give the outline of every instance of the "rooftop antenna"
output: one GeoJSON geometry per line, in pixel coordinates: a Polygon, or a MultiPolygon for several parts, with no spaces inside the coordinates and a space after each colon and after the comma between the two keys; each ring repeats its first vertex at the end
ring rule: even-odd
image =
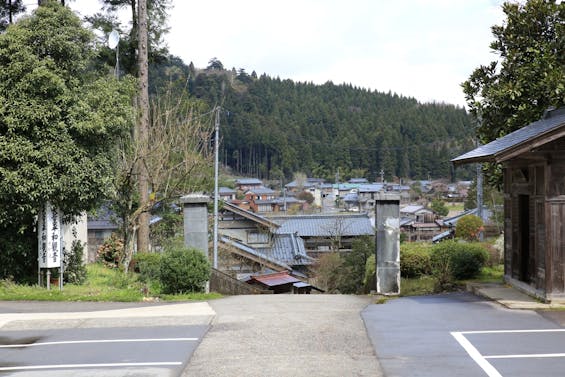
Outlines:
{"type": "Polygon", "coordinates": [[[111,49],[116,49],[116,59],[115,72],[114,72],[117,79],[119,79],[119,43],[120,37],[118,31],[114,30],[112,30],[108,37],[108,47],[111,49]]]}

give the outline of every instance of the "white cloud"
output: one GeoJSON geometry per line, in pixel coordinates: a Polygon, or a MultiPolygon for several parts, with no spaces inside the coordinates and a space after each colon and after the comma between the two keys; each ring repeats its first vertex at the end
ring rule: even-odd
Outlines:
{"type": "MultiPolygon", "coordinates": [[[[489,46],[492,39],[491,26],[502,22],[501,0],[406,0],[400,1],[378,0],[291,0],[281,1],[247,0],[243,1],[223,0],[208,1],[202,0],[174,0],[169,21],[170,30],[167,40],[171,53],[181,57],[188,64],[191,60],[198,67],[205,67],[211,58],[216,57],[228,68],[233,67],[301,81],[345,83],[380,91],[391,91],[423,101],[436,101],[464,105],[464,99],[460,84],[481,64],[485,64],[496,58],[490,51],[489,46]]],[[[83,14],[89,14],[99,9],[98,0],[82,0],[69,3],[83,14]]]]}

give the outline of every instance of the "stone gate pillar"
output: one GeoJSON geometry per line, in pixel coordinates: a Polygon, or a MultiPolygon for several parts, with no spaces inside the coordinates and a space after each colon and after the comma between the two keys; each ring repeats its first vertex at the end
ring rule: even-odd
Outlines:
{"type": "Polygon", "coordinates": [[[207,205],[210,199],[208,196],[201,194],[189,194],[181,198],[181,202],[183,203],[184,227],[184,245],[190,248],[194,248],[202,251],[208,260],[209,259],[208,250],[208,210],[207,205]]]}
{"type": "Polygon", "coordinates": [[[400,240],[399,236],[400,232],[400,215],[399,210],[400,196],[396,194],[379,193],[375,203],[376,248],[376,289],[377,293],[385,295],[396,295],[400,294],[400,240]]]}

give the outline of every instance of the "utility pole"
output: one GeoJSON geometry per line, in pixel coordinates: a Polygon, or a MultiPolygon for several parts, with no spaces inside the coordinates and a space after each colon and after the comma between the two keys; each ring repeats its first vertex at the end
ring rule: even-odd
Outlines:
{"type": "Polygon", "coordinates": [[[219,171],[219,148],[220,136],[219,132],[220,118],[220,113],[221,107],[217,105],[216,109],[215,126],[215,143],[214,147],[215,151],[214,179],[215,184],[214,186],[215,190],[214,195],[214,224],[213,247],[213,266],[216,270],[218,267],[218,205],[219,191],[218,187],[219,171]]]}
{"type": "MultiPolygon", "coordinates": [[[[477,162],[476,172],[477,176],[476,188],[477,216],[484,222],[483,213],[483,181],[482,164],[477,162]]],[[[484,241],[484,232],[480,230],[479,235],[479,241],[484,241]]],[[[481,146],[477,137],[477,147],[481,146]]]]}
{"type": "Polygon", "coordinates": [[[139,188],[140,204],[142,210],[138,221],[137,252],[149,252],[149,221],[150,217],[148,172],[145,162],[147,156],[148,150],[149,112],[148,77],[148,37],[147,14],[147,0],[138,0],[138,55],[139,77],[139,86],[138,103],[140,116],[137,131],[137,141],[140,155],[138,190],[139,188]]]}
{"type": "MultiPolygon", "coordinates": [[[[483,211],[483,179],[482,164],[477,162],[476,171],[477,177],[476,188],[476,192],[477,216],[484,222],[483,211]]],[[[479,111],[476,116],[477,126],[477,131],[481,127],[482,119],[482,114],[479,109],[479,111]]],[[[484,241],[484,232],[481,230],[479,233],[479,241],[484,241]]],[[[477,149],[480,145],[480,141],[477,135],[476,144],[477,149]]]]}

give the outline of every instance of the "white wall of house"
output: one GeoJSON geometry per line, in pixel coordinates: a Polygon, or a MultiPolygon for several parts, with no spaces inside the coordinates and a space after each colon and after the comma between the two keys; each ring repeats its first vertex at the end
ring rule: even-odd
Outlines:
{"type": "Polygon", "coordinates": [[[75,220],[75,222],[69,223],[64,223],[62,227],[62,234],[64,245],[68,253],[72,247],[73,241],[77,240],[80,241],[84,248],[83,258],[83,262],[86,263],[88,258],[88,245],[87,222],[87,216],[86,211],[79,216],[75,220]]]}

